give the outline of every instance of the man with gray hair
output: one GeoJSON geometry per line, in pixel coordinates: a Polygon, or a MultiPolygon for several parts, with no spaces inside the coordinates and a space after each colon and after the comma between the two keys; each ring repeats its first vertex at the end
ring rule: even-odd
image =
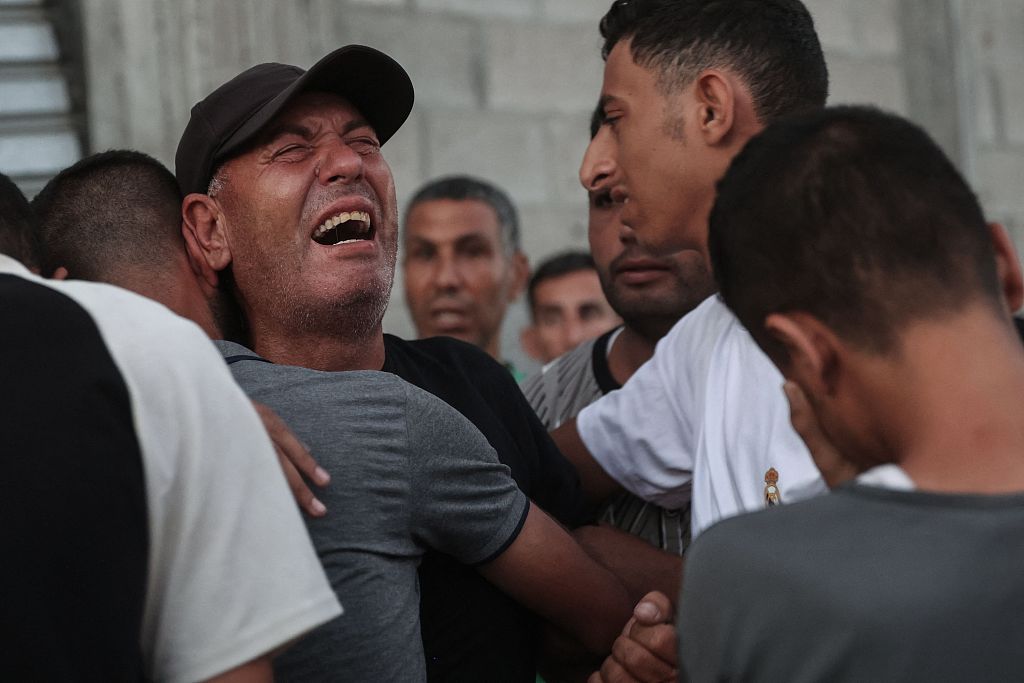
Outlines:
{"type": "Polygon", "coordinates": [[[515,206],[504,192],[486,181],[468,176],[451,176],[435,180],[420,188],[413,197],[405,214],[403,271],[407,304],[419,337],[450,336],[477,345],[497,360],[502,361],[500,345],[501,327],[508,307],[524,289],[529,272],[527,260],[520,247],[520,230],[515,206]]]}
{"type": "MultiPolygon", "coordinates": [[[[225,289],[239,305],[246,347],[224,342],[220,347],[242,384],[278,411],[321,459],[359,456],[353,467],[338,467],[336,481],[347,476],[350,480],[325,492],[327,506],[385,479],[371,494],[403,503],[391,506],[402,522],[390,534],[412,532],[412,545],[430,547],[418,571],[424,679],[433,680],[534,681],[538,631],[531,610],[577,638],[594,654],[606,649],[628,614],[623,587],[596,563],[587,560],[540,508],[568,527],[587,521],[572,468],[559,453],[507,372],[478,347],[444,337],[410,343],[382,333],[382,321],[396,262],[398,219],[394,180],[380,149],[404,122],[412,107],[412,85],[405,71],[386,55],[365,46],[345,46],[326,56],[307,71],[284,64],[259,64],[224,84],[195,106],[176,155],[176,177],[185,195],[182,207],[185,240],[196,273],[206,286],[225,289]],[[384,370],[434,395],[424,397],[467,428],[466,417],[483,435],[485,461],[472,462],[466,471],[420,476],[446,460],[476,458],[480,449],[461,447],[449,425],[429,416],[407,424],[387,414],[372,413],[370,425],[396,430],[403,443],[423,446],[427,437],[445,439],[444,448],[418,448],[404,461],[368,457],[358,443],[374,439],[369,430],[349,439],[340,433],[355,426],[336,408],[341,400],[363,401],[362,412],[381,397],[368,390],[341,392],[336,385],[352,370],[384,370]],[[469,553],[438,545],[413,523],[427,514],[433,531],[447,536],[467,524],[475,526],[493,515],[440,509],[419,504],[432,489],[445,488],[454,507],[499,505],[501,497],[473,485],[498,470],[507,473],[501,484],[519,501],[536,500],[498,518],[523,523],[474,535],[473,542],[507,541],[469,553]]],[[[326,639],[323,655],[336,659],[362,651],[395,674],[350,676],[354,680],[413,680],[421,677],[387,654],[419,646],[415,635],[385,627],[375,631],[402,642],[402,647],[361,648],[343,637],[326,639]]],[[[375,515],[337,514],[309,524],[337,589],[351,586],[335,556],[346,551],[336,538],[370,524],[375,515]]],[[[382,609],[372,601],[359,603],[346,601],[352,619],[380,625],[382,609]]],[[[387,547],[368,536],[376,554],[407,558],[409,546],[387,547]]],[[[304,660],[329,676],[336,670],[306,645],[304,660]]],[[[393,600],[394,587],[368,594],[393,600]]],[[[411,608],[399,613],[407,623],[416,616],[411,608]]],[[[385,375],[391,386],[407,386],[385,375]]],[[[373,574],[356,572],[355,581],[373,574]]]]}

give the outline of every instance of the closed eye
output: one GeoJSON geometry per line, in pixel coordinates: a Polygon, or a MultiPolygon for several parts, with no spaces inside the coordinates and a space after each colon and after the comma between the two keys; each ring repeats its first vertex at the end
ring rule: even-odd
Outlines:
{"type": "Polygon", "coordinates": [[[303,156],[309,151],[310,147],[308,144],[292,143],[281,147],[272,153],[272,158],[276,160],[284,158],[285,159],[294,157],[303,156]]]}
{"type": "Polygon", "coordinates": [[[368,137],[361,137],[353,139],[347,140],[346,144],[360,155],[367,155],[376,153],[380,151],[380,144],[376,139],[368,137]]]}

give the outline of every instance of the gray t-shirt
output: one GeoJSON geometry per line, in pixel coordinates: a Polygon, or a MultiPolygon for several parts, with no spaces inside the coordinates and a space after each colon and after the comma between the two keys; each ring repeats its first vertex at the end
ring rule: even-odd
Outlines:
{"type": "Polygon", "coordinates": [[[281,416],[333,478],[330,484],[316,493],[329,510],[324,519],[306,518],[308,530],[331,584],[345,608],[345,614],[306,636],[274,662],[278,681],[423,681],[425,674],[419,619],[419,591],[416,570],[424,550],[431,548],[450,555],[466,565],[491,561],[512,543],[524,523],[529,504],[480,432],[463,416],[437,398],[390,374],[379,372],[324,372],[269,363],[239,344],[217,342],[236,379],[252,399],[265,403],[281,416]]]}
{"type": "Polygon", "coordinates": [[[822,497],[722,521],[700,536],[690,548],[680,602],[680,680],[705,681],[973,681],[1024,680],[1024,495],[988,496],[899,491],[852,483],[822,497]]]}

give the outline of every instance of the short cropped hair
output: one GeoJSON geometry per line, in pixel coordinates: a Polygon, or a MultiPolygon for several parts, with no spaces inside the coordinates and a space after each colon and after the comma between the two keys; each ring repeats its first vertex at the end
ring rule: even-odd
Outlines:
{"type": "Polygon", "coordinates": [[[474,200],[485,202],[496,214],[500,229],[502,243],[507,256],[521,250],[520,226],[516,209],[508,195],[493,184],[481,179],[464,175],[456,175],[443,177],[429,182],[420,188],[408,203],[405,215],[407,221],[409,213],[417,204],[444,199],[460,201],[474,200]]]}
{"type": "Polygon", "coordinates": [[[572,273],[587,270],[597,271],[593,258],[588,252],[572,250],[556,254],[542,261],[529,280],[527,292],[530,309],[533,313],[536,304],[535,293],[537,286],[544,281],[572,273]]]}
{"type": "Polygon", "coordinates": [[[174,175],[156,159],[137,151],[112,150],[87,157],[58,173],[33,200],[32,205],[39,219],[44,267],[49,272],[60,266],[66,267],[72,277],[89,280],[110,281],[113,273],[125,267],[167,267],[175,251],[184,248],[181,233],[181,195],[174,175]]]}
{"type": "Polygon", "coordinates": [[[616,0],[602,19],[599,28],[604,39],[603,54],[605,59],[619,41],[630,40],[631,55],[638,65],[656,71],[658,87],[666,94],[674,94],[691,83],[702,70],[715,67],[729,69],[740,75],[751,92],[755,114],[764,125],[782,116],[824,107],[828,91],[828,72],[811,16],[800,0],[616,0]]]}
{"type": "Polygon", "coordinates": [[[14,182],[7,176],[0,172],[0,252],[19,261],[28,268],[38,268],[38,251],[36,219],[25,196],[14,182]]]}
{"type": "Polygon", "coordinates": [[[990,232],[976,197],[951,162],[921,128],[896,116],[866,107],[838,107],[774,124],[747,143],[718,185],[718,196],[709,220],[709,248],[714,271],[723,299],[773,359],[785,363],[784,351],[764,333],[763,321],[771,312],[807,312],[823,322],[845,340],[865,352],[888,354],[897,350],[898,334],[909,321],[939,318],[977,300],[1002,305],[990,232]]]}

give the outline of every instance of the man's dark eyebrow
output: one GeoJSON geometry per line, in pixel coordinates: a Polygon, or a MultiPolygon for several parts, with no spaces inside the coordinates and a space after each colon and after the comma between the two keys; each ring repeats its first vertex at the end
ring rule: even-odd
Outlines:
{"type": "Polygon", "coordinates": [[[455,241],[455,249],[461,249],[483,247],[490,250],[490,241],[478,232],[468,232],[455,241]]]}

